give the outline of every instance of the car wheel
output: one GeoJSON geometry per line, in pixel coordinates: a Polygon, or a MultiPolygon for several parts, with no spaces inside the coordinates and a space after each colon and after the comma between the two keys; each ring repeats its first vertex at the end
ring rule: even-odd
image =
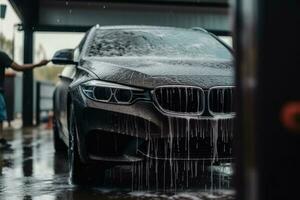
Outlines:
{"type": "Polygon", "coordinates": [[[66,146],[62,140],[60,139],[59,134],[58,128],[56,123],[54,119],[53,126],[53,138],[54,148],[55,152],[62,152],[66,150],[66,146]]]}
{"type": "Polygon", "coordinates": [[[70,129],[68,154],[69,156],[69,169],[71,182],[76,185],[91,184],[102,184],[104,179],[105,173],[105,169],[99,165],[86,164],[84,163],[80,160],[80,156],[78,151],[77,136],[77,128],[76,121],[74,115],[74,109],[72,104],[71,103],[69,119],[70,121],[70,129]]]}

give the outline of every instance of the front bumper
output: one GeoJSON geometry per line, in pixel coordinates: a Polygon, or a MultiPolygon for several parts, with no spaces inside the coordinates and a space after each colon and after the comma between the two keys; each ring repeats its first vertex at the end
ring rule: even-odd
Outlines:
{"type": "Polygon", "coordinates": [[[190,116],[172,115],[162,112],[152,101],[139,101],[131,105],[121,105],[96,102],[87,98],[78,89],[73,91],[73,100],[78,128],[78,134],[79,150],[81,157],[84,162],[97,161],[120,163],[136,162],[146,158],[162,160],[196,160],[230,160],[232,156],[232,144],[234,116],[190,116]]]}

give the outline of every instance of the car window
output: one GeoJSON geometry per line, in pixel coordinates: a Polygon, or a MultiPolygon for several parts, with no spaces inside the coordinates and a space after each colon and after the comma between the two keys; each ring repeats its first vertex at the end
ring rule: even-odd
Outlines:
{"type": "Polygon", "coordinates": [[[156,30],[152,29],[131,29],[127,30],[121,29],[113,29],[105,30],[100,29],[96,30],[92,39],[88,46],[86,55],[90,57],[109,57],[132,56],[152,56],[175,57],[210,58],[231,59],[231,52],[218,41],[207,33],[199,31],[180,29],[161,29],[156,30]]]}
{"type": "Polygon", "coordinates": [[[88,30],[81,41],[80,42],[78,46],[78,49],[80,53],[81,53],[81,52],[86,41],[88,34],[89,36],[90,30],[88,30]]]}

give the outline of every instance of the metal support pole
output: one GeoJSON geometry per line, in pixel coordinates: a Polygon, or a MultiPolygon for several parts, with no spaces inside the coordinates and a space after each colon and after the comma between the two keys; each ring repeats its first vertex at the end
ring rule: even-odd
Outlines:
{"type": "Polygon", "coordinates": [[[40,107],[41,95],[41,84],[42,83],[38,82],[36,84],[36,111],[35,115],[36,121],[36,125],[37,127],[40,123],[41,105],[40,107]]]}
{"type": "Polygon", "coordinates": [[[238,111],[239,126],[237,131],[238,145],[237,186],[239,191],[237,199],[244,200],[256,200],[299,199],[300,163],[300,94],[299,90],[300,60],[300,38],[299,21],[300,23],[299,1],[291,0],[280,1],[268,0],[236,1],[235,35],[236,41],[238,86],[240,105],[238,111]]]}
{"type": "MultiPolygon", "coordinates": [[[[22,114],[23,126],[25,127],[32,126],[33,124],[33,72],[32,70],[28,70],[23,73],[23,99],[22,114]]],[[[24,63],[32,63],[33,59],[33,32],[31,28],[27,27],[24,30],[24,63]]]]}

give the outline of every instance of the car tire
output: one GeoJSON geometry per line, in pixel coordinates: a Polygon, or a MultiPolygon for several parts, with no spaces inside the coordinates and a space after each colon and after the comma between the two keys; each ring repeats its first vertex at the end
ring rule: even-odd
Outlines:
{"type": "Polygon", "coordinates": [[[59,131],[57,127],[57,125],[54,119],[53,126],[53,138],[54,148],[55,152],[59,153],[60,152],[64,152],[66,150],[66,146],[64,142],[63,142],[59,136],[59,131]]]}
{"type": "Polygon", "coordinates": [[[70,129],[68,154],[69,158],[69,169],[71,182],[76,185],[98,184],[102,184],[104,180],[105,173],[105,169],[102,166],[98,165],[88,164],[84,163],[81,161],[78,149],[77,127],[76,122],[74,115],[74,111],[73,106],[72,104],[70,107],[70,113],[69,117],[70,123],[70,129]]]}

